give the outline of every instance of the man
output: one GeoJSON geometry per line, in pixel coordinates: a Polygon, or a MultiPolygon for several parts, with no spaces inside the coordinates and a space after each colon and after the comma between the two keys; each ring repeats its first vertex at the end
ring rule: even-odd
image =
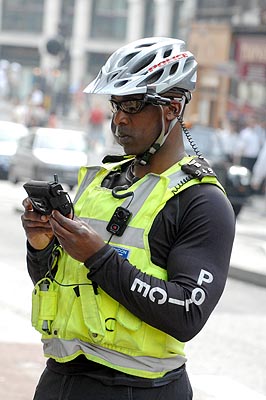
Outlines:
{"type": "Polygon", "coordinates": [[[246,126],[240,131],[238,139],[236,144],[235,157],[235,162],[247,168],[252,172],[255,163],[257,159],[259,153],[265,141],[265,133],[261,126],[257,122],[256,118],[254,116],[250,116],[247,120],[246,126]]]}
{"type": "Polygon", "coordinates": [[[254,165],[252,172],[252,176],[251,185],[255,193],[259,194],[264,192],[264,206],[262,210],[261,209],[262,215],[266,215],[266,195],[265,184],[266,172],[265,168],[266,158],[266,140],[265,142],[259,153],[258,157],[254,165]]]}
{"type": "Polygon", "coordinates": [[[77,399],[192,399],[192,390],[185,370],[186,360],[183,345],[201,330],[220,298],[225,285],[234,235],[235,220],[232,208],[214,174],[199,152],[183,122],[182,115],[195,87],[197,63],[182,41],[169,38],[149,38],[136,41],[116,51],[103,67],[97,78],[84,91],[88,93],[109,94],[113,112],[112,131],[127,156],[107,156],[102,167],[81,168],[79,179],[79,185],[75,201],[75,216],[65,217],[55,210],[49,217],[35,213],[28,198],[24,200],[25,213],[22,218],[28,241],[28,269],[35,286],[33,297],[33,325],[43,334],[44,352],[49,359],[35,393],[34,400],[77,399]],[[182,127],[197,155],[191,158],[185,154],[182,133],[182,127]]]}

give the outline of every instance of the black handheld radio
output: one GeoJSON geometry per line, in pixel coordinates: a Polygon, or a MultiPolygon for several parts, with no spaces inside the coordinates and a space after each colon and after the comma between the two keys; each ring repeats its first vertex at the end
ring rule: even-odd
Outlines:
{"type": "Polygon", "coordinates": [[[67,192],[65,191],[60,183],[58,183],[58,178],[56,174],[54,176],[54,182],[40,181],[31,180],[23,185],[30,199],[33,206],[34,210],[42,214],[46,215],[50,215],[52,212],[52,210],[58,210],[62,215],[66,216],[73,212],[73,205],[71,200],[67,192]]]}

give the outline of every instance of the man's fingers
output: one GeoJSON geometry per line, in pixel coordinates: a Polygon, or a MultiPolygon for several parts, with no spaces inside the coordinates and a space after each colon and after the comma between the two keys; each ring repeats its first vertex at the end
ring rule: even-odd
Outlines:
{"type": "Polygon", "coordinates": [[[30,197],[28,197],[24,199],[22,203],[22,204],[26,211],[27,210],[32,210],[33,208],[32,204],[29,198],[30,197]]]}
{"type": "Polygon", "coordinates": [[[28,221],[26,220],[38,222],[45,223],[49,222],[49,216],[47,215],[43,215],[35,211],[29,198],[25,198],[22,203],[23,206],[25,210],[23,214],[22,215],[22,220],[28,221]]]}
{"type": "Polygon", "coordinates": [[[50,220],[51,225],[55,235],[62,238],[70,238],[76,236],[83,237],[93,234],[94,232],[90,226],[85,223],[81,220],[77,218],[74,221],[62,215],[57,211],[53,211],[50,220]]]}
{"type": "Polygon", "coordinates": [[[75,232],[77,229],[77,223],[71,219],[68,218],[63,216],[59,211],[55,210],[53,210],[51,216],[51,223],[53,226],[53,220],[59,226],[60,226],[66,230],[67,230],[70,232],[75,232]]]}

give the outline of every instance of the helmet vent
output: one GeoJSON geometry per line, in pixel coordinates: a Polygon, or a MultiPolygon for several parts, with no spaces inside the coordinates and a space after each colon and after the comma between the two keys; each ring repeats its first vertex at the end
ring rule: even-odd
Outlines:
{"type": "Polygon", "coordinates": [[[155,54],[151,54],[153,55],[150,55],[141,60],[141,62],[136,63],[130,70],[130,71],[132,74],[137,73],[142,70],[149,66],[151,62],[155,59],[156,55],[155,54]]]}
{"type": "Polygon", "coordinates": [[[120,87],[126,85],[128,82],[128,80],[121,80],[123,81],[119,81],[114,84],[114,87],[117,87],[115,88],[120,87]]]}
{"type": "Polygon", "coordinates": [[[193,67],[195,64],[194,60],[188,60],[185,65],[184,68],[184,72],[188,71],[193,68],[193,67]]]}
{"type": "Polygon", "coordinates": [[[166,58],[170,56],[172,52],[172,51],[173,50],[169,49],[165,51],[164,54],[164,58],[166,58]]]}
{"type": "Polygon", "coordinates": [[[157,72],[148,77],[144,80],[138,85],[136,86],[140,87],[148,85],[150,85],[157,82],[161,77],[164,72],[165,71],[161,70],[157,72]]]}
{"type": "Polygon", "coordinates": [[[117,72],[113,74],[112,75],[110,79],[111,80],[112,80],[119,74],[117,72]]]}
{"type": "Polygon", "coordinates": [[[118,64],[119,67],[126,65],[132,58],[134,58],[137,53],[136,52],[134,53],[129,54],[120,60],[118,64]]]}
{"type": "Polygon", "coordinates": [[[149,47],[154,45],[158,42],[151,42],[149,43],[143,43],[139,45],[138,45],[134,48],[140,48],[140,49],[145,47],[149,47]]]}
{"type": "Polygon", "coordinates": [[[179,64],[179,62],[178,62],[173,65],[172,66],[169,73],[171,75],[175,74],[178,68],[179,64]]]}

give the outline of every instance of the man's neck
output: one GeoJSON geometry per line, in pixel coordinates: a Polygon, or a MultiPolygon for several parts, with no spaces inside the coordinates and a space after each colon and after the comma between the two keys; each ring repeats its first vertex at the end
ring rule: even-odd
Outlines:
{"type": "Polygon", "coordinates": [[[157,153],[152,156],[149,163],[145,165],[141,165],[136,161],[134,164],[133,172],[136,177],[141,178],[148,174],[149,173],[161,174],[179,161],[186,156],[184,149],[180,150],[182,151],[177,152],[174,156],[170,157],[162,157],[157,153]]]}

